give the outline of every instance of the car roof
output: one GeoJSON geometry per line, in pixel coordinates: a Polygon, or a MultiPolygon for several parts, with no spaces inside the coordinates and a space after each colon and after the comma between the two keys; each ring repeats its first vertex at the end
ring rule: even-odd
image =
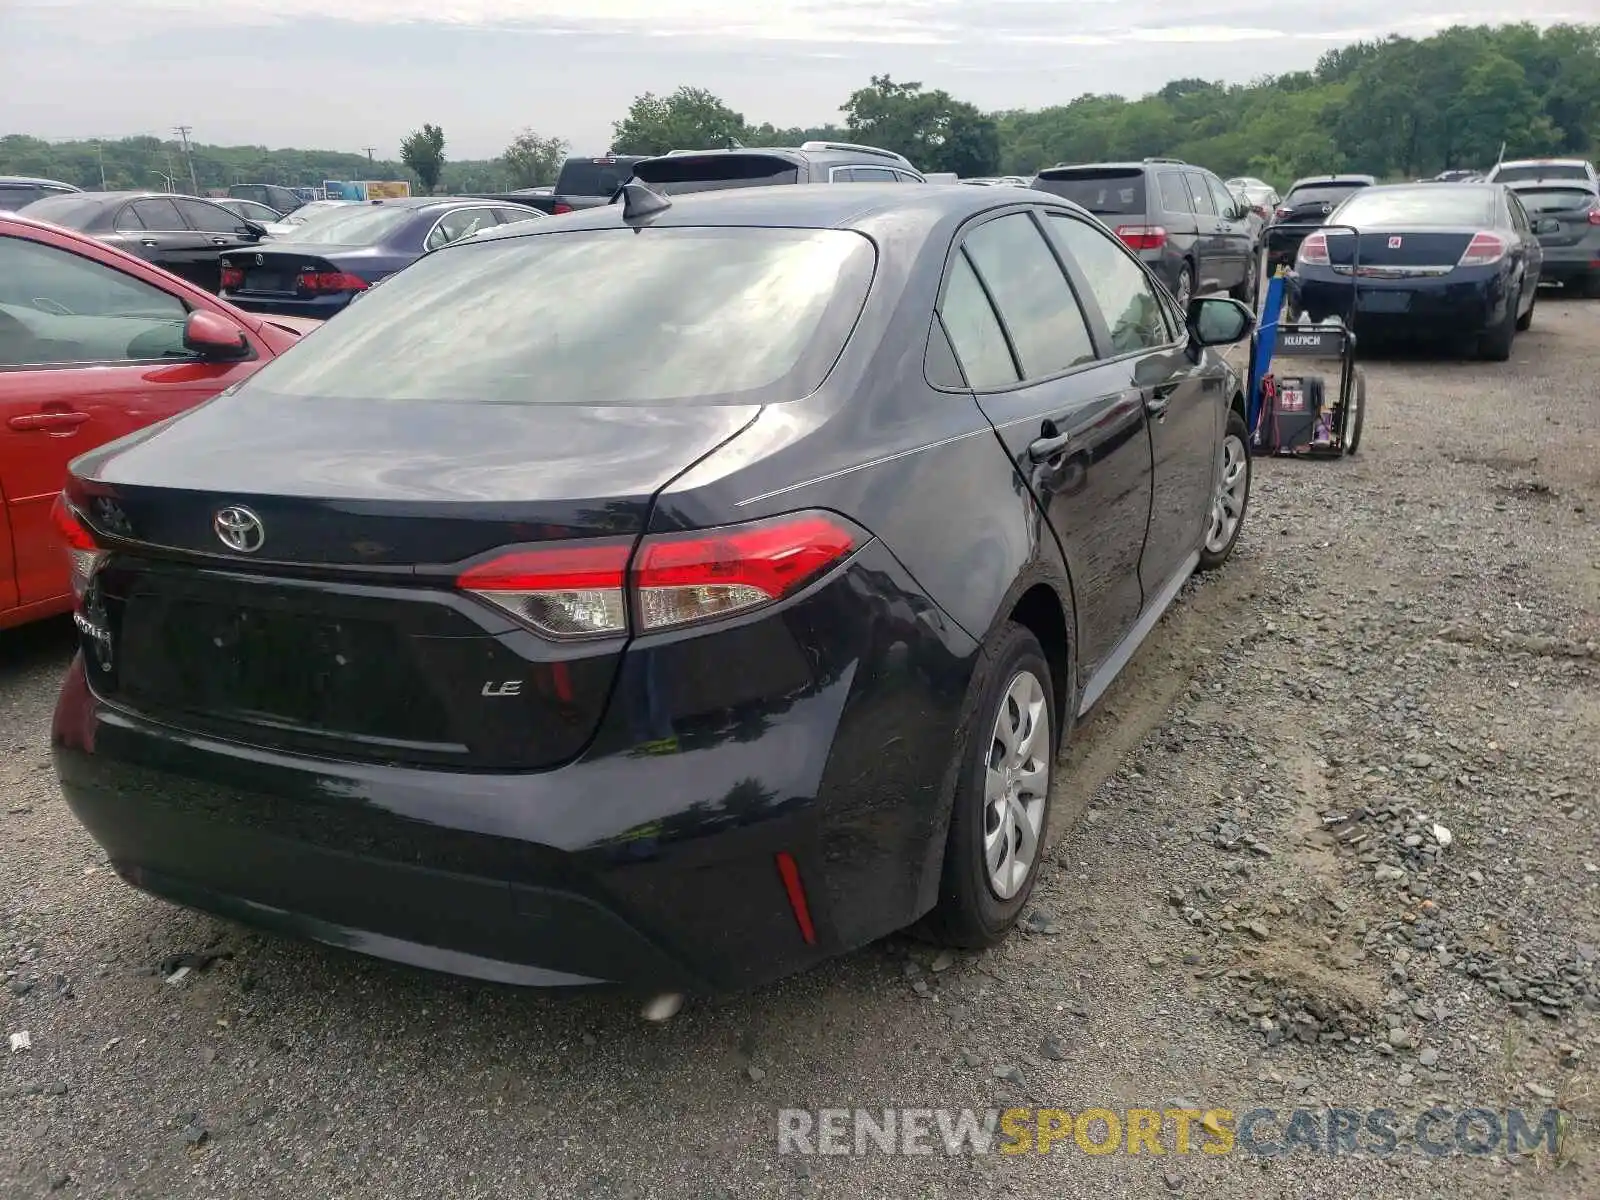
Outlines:
{"type": "Polygon", "coordinates": [[[52,178],[15,175],[0,175],[0,184],[43,185],[68,189],[74,193],[82,191],[74,185],[52,178]]]}
{"type": "Polygon", "coordinates": [[[1297,180],[1291,185],[1291,189],[1307,186],[1313,186],[1346,183],[1364,183],[1370,186],[1376,186],[1377,180],[1373,175],[1357,174],[1329,174],[1302,178],[1297,180]]]}
{"type": "MultiPolygon", "coordinates": [[[[1026,189],[993,189],[953,184],[892,184],[804,184],[782,187],[752,187],[682,194],[670,198],[670,207],[645,219],[652,227],[753,227],[823,229],[854,229],[885,213],[893,213],[898,220],[928,228],[950,218],[962,219],[991,210],[1020,205],[1078,208],[1062,198],[1026,189]]],[[[580,229],[626,228],[621,202],[566,214],[558,221],[508,225],[478,233],[472,240],[480,242],[520,236],[536,236],[580,229]]]]}
{"type": "Polygon", "coordinates": [[[1509,160],[1498,163],[1495,169],[1511,167],[1544,166],[1575,166],[1593,169],[1593,165],[1587,160],[1579,158],[1532,158],[1530,159],[1509,160]]]}
{"type": "Polygon", "coordinates": [[[1042,176],[1052,171],[1135,170],[1144,170],[1162,167],[1186,169],[1200,169],[1191,164],[1165,160],[1141,161],[1078,163],[1063,163],[1041,168],[1035,175],[1042,176]]]}
{"type": "Polygon", "coordinates": [[[902,155],[881,149],[859,148],[846,144],[835,143],[822,146],[744,146],[711,148],[700,150],[680,150],[643,159],[633,165],[657,159],[722,157],[745,154],[763,154],[786,158],[796,162],[830,162],[847,161],[852,164],[898,166],[922,173],[902,155]]]}

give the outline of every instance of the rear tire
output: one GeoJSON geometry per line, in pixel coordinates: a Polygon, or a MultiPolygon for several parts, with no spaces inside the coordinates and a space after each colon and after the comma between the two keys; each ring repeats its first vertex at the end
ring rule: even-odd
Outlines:
{"type": "Polygon", "coordinates": [[[1589,273],[1584,279],[1579,289],[1586,298],[1600,299],[1600,271],[1589,273]]]}
{"type": "Polygon", "coordinates": [[[1245,279],[1229,291],[1229,295],[1234,299],[1246,304],[1254,310],[1256,306],[1259,265],[1259,259],[1253,255],[1247,261],[1247,273],[1245,279]]]}
{"type": "Polygon", "coordinates": [[[1520,293],[1513,299],[1506,315],[1497,326],[1480,336],[1478,347],[1479,358],[1489,361],[1504,362],[1510,359],[1517,326],[1517,309],[1520,304],[1520,293]]]}
{"type": "Polygon", "coordinates": [[[1523,332],[1530,329],[1533,319],[1534,313],[1537,303],[1537,289],[1536,287],[1533,300],[1530,304],[1527,313],[1517,318],[1516,325],[1516,331],[1523,332]]]}
{"type": "Polygon", "coordinates": [[[965,740],[960,750],[939,897],[921,928],[932,939],[957,948],[980,949],[999,944],[1011,930],[1031,895],[1048,845],[1050,790],[1056,761],[1058,716],[1049,663],[1031,630],[1007,621],[986,644],[964,714],[965,740]]]}

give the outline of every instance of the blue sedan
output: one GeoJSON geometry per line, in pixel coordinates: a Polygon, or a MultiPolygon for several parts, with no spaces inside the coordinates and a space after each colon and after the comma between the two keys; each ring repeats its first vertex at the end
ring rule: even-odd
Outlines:
{"type": "Polygon", "coordinates": [[[357,295],[428,253],[483,229],[544,217],[538,210],[507,203],[461,198],[418,197],[351,205],[347,211],[328,214],[298,231],[292,240],[274,240],[222,256],[221,295],[236,307],[259,313],[325,318],[341,310],[357,295]]]}

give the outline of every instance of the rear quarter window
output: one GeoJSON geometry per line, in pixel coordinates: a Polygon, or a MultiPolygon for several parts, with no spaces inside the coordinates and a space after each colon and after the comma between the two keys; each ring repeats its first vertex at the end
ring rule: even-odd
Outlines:
{"type": "Polygon", "coordinates": [[[462,243],[425,257],[371,292],[289,355],[276,359],[244,385],[250,392],[331,400],[583,405],[765,403],[799,398],[818,388],[844,348],[868,294],[876,262],[874,246],[859,234],[840,230],[661,228],[586,230],[462,243]]]}

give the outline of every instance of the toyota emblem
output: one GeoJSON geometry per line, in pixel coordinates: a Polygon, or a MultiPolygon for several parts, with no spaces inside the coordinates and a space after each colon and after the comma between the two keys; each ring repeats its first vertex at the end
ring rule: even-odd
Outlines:
{"type": "Polygon", "coordinates": [[[258,516],[250,509],[240,506],[230,506],[217,511],[212,525],[220,541],[231,550],[248,554],[257,552],[264,545],[265,533],[263,524],[258,516]]]}

